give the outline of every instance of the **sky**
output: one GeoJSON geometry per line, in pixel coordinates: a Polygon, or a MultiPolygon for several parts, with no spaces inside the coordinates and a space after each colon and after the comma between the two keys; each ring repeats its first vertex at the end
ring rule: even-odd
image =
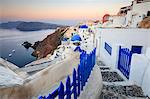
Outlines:
{"type": "Polygon", "coordinates": [[[59,20],[59,22],[63,23],[71,21],[74,22],[78,20],[82,20],[97,19],[95,20],[101,19],[103,15],[107,13],[110,14],[117,14],[117,11],[118,13],[120,7],[126,6],[131,4],[131,0],[1,0],[0,6],[2,11],[1,12],[1,21],[14,21],[18,20],[33,21],[39,21],[50,22],[48,21],[54,22],[59,20]]]}

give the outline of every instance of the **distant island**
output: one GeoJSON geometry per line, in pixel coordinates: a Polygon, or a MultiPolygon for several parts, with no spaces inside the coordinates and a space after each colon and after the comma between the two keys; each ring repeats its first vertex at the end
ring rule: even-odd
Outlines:
{"type": "Polygon", "coordinates": [[[59,27],[64,27],[61,25],[49,23],[37,22],[31,22],[17,21],[13,21],[11,22],[1,23],[0,25],[0,29],[16,29],[22,31],[35,31],[47,29],[55,29],[59,27]]]}

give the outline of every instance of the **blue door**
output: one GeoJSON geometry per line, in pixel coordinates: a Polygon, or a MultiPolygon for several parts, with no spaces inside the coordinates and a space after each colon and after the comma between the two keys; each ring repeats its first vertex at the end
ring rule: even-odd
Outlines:
{"type": "Polygon", "coordinates": [[[130,72],[130,68],[132,56],[132,52],[127,48],[121,48],[121,46],[119,47],[119,51],[118,64],[118,68],[127,79],[129,79],[130,72]]]}

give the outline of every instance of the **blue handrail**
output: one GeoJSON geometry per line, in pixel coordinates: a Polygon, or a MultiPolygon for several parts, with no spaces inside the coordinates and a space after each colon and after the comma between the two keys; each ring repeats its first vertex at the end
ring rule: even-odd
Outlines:
{"type": "Polygon", "coordinates": [[[70,99],[71,99],[72,93],[74,98],[74,99],[78,99],[77,98],[80,94],[83,89],[83,88],[86,84],[86,82],[87,82],[93,68],[96,62],[96,48],[89,54],[88,54],[84,51],[83,50],[81,54],[80,55],[80,64],[78,66],[77,70],[75,69],[74,68],[72,77],[73,81],[71,83],[70,76],[67,77],[66,84],[66,88],[64,88],[64,84],[61,82],[59,87],[47,96],[40,96],[39,99],[55,99],[53,98],[58,97],[60,99],[65,99],[63,98],[70,99]]]}

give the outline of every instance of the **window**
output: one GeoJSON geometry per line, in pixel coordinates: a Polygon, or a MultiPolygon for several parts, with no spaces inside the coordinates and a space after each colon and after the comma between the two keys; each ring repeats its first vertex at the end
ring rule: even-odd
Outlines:
{"type": "Polygon", "coordinates": [[[104,47],[107,52],[111,55],[112,53],[112,47],[105,42],[105,46],[104,47]]]}
{"type": "Polygon", "coordinates": [[[147,14],[147,16],[150,16],[150,11],[148,11],[147,14]]]}
{"type": "Polygon", "coordinates": [[[136,45],[132,46],[131,51],[133,53],[141,54],[142,52],[142,50],[143,46],[134,46],[136,45]]]}

